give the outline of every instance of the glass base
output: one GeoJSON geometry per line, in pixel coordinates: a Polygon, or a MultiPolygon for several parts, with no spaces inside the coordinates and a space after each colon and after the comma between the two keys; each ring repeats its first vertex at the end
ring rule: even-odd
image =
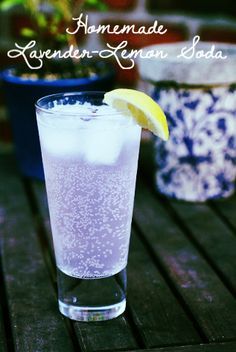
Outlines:
{"type": "Polygon", "coordinates": [[[73,320],[80,321],[100,321],[109,320],[117,317],[122,314],[125,310],[126,306],[126,299],[125,299],[121,302],[113,305],[101,307],[82,307],[70,305],[64,303],[59,300],[58,302],[59,304],[59,309],[62,314],[69,318],[73,320]]]}
{"type": "Polygon", "coordinates": [[[119,272],[118,273],[108,277],[88,279],[83,279],[70,276],[58,269],[58,295],[59,309],[62,314],[73,320],[82,321],[96,321],[107,320],[115,318],[124,312],[126,305],[126,270],[124,269],[119,272]]]}

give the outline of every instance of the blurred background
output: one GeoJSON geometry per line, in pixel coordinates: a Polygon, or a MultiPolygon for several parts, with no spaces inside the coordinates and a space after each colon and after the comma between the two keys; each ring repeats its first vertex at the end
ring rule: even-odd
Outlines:
{"type": "MultiPolygon", "coordinates": [[[[90,49],[95,47],[99,49],[104,47],[104,43],[108,43],[116,45],[123,40],[128,40],[129,48],[139,48],[152,44],[173,42],[191,39],[194,35],[199,34],[202,41],[214,41],[228,43],[236,43],[236,2],[233,0],[200,0],[196,1],[182,0],[103,0],[103,6],[96,6],[96,0],[89,0],[83,12],[89,14],[89,18],[90,24],[97,25],[101,23],[118,24],[126,23],[131,24],[150,26],[155,19],[164,24],[168,28],[168,32],[164,36],[156,35],[134,35],[130,34],[126,35],[91,35],[86,36],[79,34],[77,39],[81,47],[90,49]]],[[[0,70],[17,63],[16,59],[9,59],[6,54],[7,50],[13,48],[15,42],[20,43],[24,41],[21,36],[21,32],[23,28],[32,26],[32,20],[22,6],[17,6],[7,11],[0,13],[0,70]]],[[[12,149],[12,138],[7,114],[4,103],[3,89],[0,85],[0,151],[7,151],[12,149]]],[[[136,68],[129,70],[123,70],[116,65],[116,86],[136,87],[139,79],[136,68]]],[[[29,42],[28,38],[25,42],[29,42]]]]}

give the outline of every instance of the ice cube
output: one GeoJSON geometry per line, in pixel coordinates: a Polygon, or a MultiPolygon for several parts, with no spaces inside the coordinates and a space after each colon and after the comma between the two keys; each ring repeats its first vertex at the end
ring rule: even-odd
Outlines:
{"type": "Polygon", "coordinates": [[[84,138],[85,142],[83,149],[83,155],[87,162],[95,164],[109,165],[115,163],[121,151],[125,138],[123,135],[123,129],[119,128],[111,128],[109,129],[104,126],[104,128],[98,128],[94,127],[88,131],[88,138],[84,138]]]}
{"type": "Polygon", "coordinates": [[[47,129],[45,129],[40,131],[40,138],[43,149],[51,154],[58,156],[67,156],[65,155],[72,156],[78,154],[81,148],[81,144],[83,145],[82,141],[78,139],[78,136],[74,133],[70,131],[66,131],[62,132],[57,130],[58,131],[47,129]]]}
{"type": "Polygon", "coordinates": [[[95,107],[90,104],[85,105],[64,107],[62,106],[56,106],[53,108],[55,115],[49,118],[47,113],[41,113],[37,116],[42,147],[52,154],[59,156],[82,156],[86,161],[90,163],[110,165],[115,163],[121,151],[122,146],[127,138],[126,134],[132,121],[115,110],[107,106],[95,107]]]}

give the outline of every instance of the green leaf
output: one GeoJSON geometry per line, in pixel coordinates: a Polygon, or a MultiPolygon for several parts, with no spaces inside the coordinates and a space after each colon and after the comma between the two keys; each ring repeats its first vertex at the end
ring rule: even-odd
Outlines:
{"type": "Polygon", "coordinates": [[[53,34],[57,33],[58,29],[59,28],[55,25],[50,25],[50,27],[49,28],[51,33],[53,34]]]}
{"type": "Polygon", "coordinates": [[[62,15],[61,14],[56,12],[56,13],[53,14],[52,21],[53,25],[57,25],[62,19],[62,15]]]}
{"type": "Polygon", "coordinates": [[[103,1],[99,0],[86,0],[85,3],[85,7],[89,9],[91,8],[95,9],[94,8],[101,11],[104,11],[108,9],[108,7],[103,1]]]}
{"type": "Polygon", "coordinates": [[[23,28],[21,31],[21,35],[28,38],[31,38],[36,36],[36,32],[29,28],[23,28]]]}
{"type": "Polygon", "coordinates": [[[47,26],[47,21],[46,16],[42,13],[38,13],[36,17],[38,25],[40,28],[46,28],[47,26]]]}
{"type": "Polygon", "coordinates": [[[108,6],[104,3],[100,3],[99,5],[98,3],[98,8],[100,11],[104,11],[108,10],[108,6]]]}
{"type": "Polygon", "coordinates": [[[58,42],[62,42],[63,43],[67,41],[67,36],[64,34],[57,34],[55,38],[58,42]]]}
{"type": "Polygon", "coordinates": [[[24,5],[24,0],[3,0],[0,5],[0,9],[4,11],[8,10],[13,7],[19,5],[24,5]]]}

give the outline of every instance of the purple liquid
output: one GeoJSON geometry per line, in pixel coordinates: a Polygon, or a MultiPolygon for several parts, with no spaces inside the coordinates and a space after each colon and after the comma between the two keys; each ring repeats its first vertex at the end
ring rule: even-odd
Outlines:
{"type": "MultiPolygon", "coordinates": [[[[115,159],[111,160],[103,157],[104,152],[112,147],[110,138],[101,150],[100,161],[98,151],[98,160],[91,161],[91,154],[88,161],[88,156],[85,149],[85,154],[77,153],[62,155],[51,153],[44,147],[43,138],[43,126],[40,132],[42,149],[51,222],[57,265],[62,272],[70,276],[87,279],[99,278],[111,276],[119,272],[126,267],[127,262],[133,206],[140,136],[140,128],[136,126],[122,126],[122,138],[118,141],[114,136],[113,143],[117,144],[114,150],[115,159]]],[[[77,131],[79,137],[86,131],[77,131]]],[[[115,134],[116,130],[109,132],[115,134]]],[[[110,155],[114,152],[110,149],[110,155]]]]}

